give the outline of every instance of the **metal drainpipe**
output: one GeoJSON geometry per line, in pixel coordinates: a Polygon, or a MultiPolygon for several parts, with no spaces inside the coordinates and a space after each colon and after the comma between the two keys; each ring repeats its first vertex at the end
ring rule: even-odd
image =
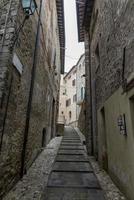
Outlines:
{"type": "Polygon", "coordinates": [[[33,64],[31,74],[31,80],[29,96],[28,101],[26,116],[25,128],[24,135],[24,139],[22,152],[21,159],[21,171],[20,173],[21,179],[26,171],[25,170],[25,164],[26,152],[26,148],[28,137],[29,126],[31,111],[32,103],[33,93],[35,77],[36,68],[37,60],[37,54],[39,41],[40,27],[41,16],[42,4],[43,0],[40,0],[40,5],[38,18],[37,31],[35,45],[33,60],[33,64]]]}
{"type": "Polygon", "coordinates": [[[123,55],[122,68],[122,81],[121,85],[122,83],[123,93],[126,91],[127,81],[125,77],[125,68],[126,56],[125,58],[126,54],[126,47],[124,47],[123,51],[123,55]]]}
{"type": "MultiPolygon", "coordinates": [[[[94,149],[93,134],[93,122],[92,111],[93,113],[92,104],[92,77],[91,62],[91,56],[90,43],[89,45],[89,75],[90,81],[89,79],[90,83],[90,113],[91,127],[91,155],[95,154],[94,153],[94,149]]],[[[90,35],[89,37],[89,42],[90,40],[90,35]]]]}

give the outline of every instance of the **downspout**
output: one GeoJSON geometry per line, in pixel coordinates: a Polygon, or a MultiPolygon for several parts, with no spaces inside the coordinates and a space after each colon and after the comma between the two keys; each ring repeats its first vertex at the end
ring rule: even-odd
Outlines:
{"type": "MultiPolygon", "coordinates": [[[[93,134],[93,122],[92,111],[93,113],[92,105],[93,101],[91,100],[93,99],[92,94],[92,77],[91,62],[91,55],[90,42],[89,44],[89,77],[90,81],[89,79],[90,85],[90,114],[91,128],[91,155],[95,154],[94,153],[94,149],[93,134]]],[[[89,42],[90,40],[90,35],[89,37],[89,42]]]]}
{"type": "Polygon", "coordinates": [[[121,85],[122,83],[123,93],[126,91],[127,87],[127,81],[125,77],[125,69],[126,55],[126,47],[124,47],[123,51],[123,55],[122,68],[122,81],[121,85]]]}
{"type": "Polygon", "coordinates": [[[39,42],[40,28],[41,14],[42,8],[42,4],[43,0],[40,0],[40,5],[38,18],[37,31],[35,44],[33,60],[33,64],[31,74],[31,78],[30,89],[28,101],[26,116],[25,128],[24,135],[24,140],[22,149],[21,162],[21,170],[20,175],[22,179],[23,176],[25,172],[26,174],[25,165],[26,152],[26,148],[28,137],[29,125],[31,112],[32,104],[33,92],[34,88],[35,76],[37,64],[37,55],[39,42]]]}

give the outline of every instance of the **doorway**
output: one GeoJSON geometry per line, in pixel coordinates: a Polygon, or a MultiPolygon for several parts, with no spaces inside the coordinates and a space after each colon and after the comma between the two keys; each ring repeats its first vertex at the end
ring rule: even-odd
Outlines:
{"type": "Polygon", "coordinates": [[[46,143],[46,128],[43,128],[42,133],[42,147],[45,147],[46,143]]]}
{"type": "Polygon", "coordinates": [[[100,136],[101,144],[101,150],[100,148],[101,154],[101,163],[104,170],[108,171],[108,160],[107,145],[107,140],[106,127],[105,112],[105,108],[103,107],[100,112],[101,114],[101,138],[100,136]]]}

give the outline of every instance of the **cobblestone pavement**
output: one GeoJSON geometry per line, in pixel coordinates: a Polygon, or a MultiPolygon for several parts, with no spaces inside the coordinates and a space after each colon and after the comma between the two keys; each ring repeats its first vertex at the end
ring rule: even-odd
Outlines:
{"type": "Polygon", "coordinates": [[[4,200],[40,200],[43,192],[48,180],[48,177],[52,168],[53,163],[57,153],[62,137],[57,137],[53,139],[52,139],[45,149],[43,150],[31,167],[28,171],[26,175],[23,177],[22,181],[19,181],[16,185],[3,199],[4,200]]]}

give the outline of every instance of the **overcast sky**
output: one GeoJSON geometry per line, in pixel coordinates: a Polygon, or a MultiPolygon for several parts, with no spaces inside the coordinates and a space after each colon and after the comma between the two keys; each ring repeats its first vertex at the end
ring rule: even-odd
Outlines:
{"type": "Polygon", "coordinates": [[[68,72],[77,62],[79,58],[84,52],[84,43],[78,43],[77,23],[76,14],[76,7],[75,0],[64,0],[65,16],[65,21],[66,39],[66,51],[65,64],[65,72],[68,72]]]}

